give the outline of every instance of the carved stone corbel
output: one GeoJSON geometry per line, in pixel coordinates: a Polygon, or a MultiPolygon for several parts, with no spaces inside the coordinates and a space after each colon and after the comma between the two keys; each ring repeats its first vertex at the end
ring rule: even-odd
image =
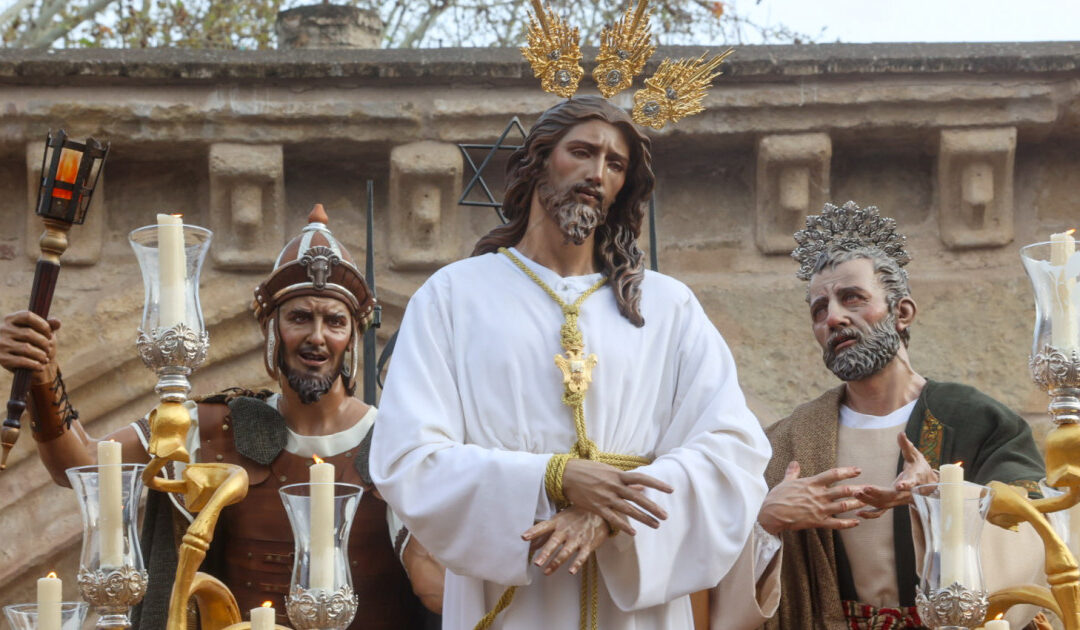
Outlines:
{"type": "Polygon", "coordinates": [[[211,146],[209,156],[210,198],[210,227],[215,233],[215,242],[211,252],[216,267],[231,269],[264,269],[272,266],[283,243],[285,223],[285,208],[283,150],[281,145],[252,145],[228,143],[219,143],[211,146]]]}
{"type": "Polygon", "coordinates": [[[938,161],[937,194],[941,240],[951,249],[998,246],[1007,244],[1013,240],[1014,205],[1013,192],[1014,160],[1016,144],[1016,127],[973,130],[945,130],[941,132],[938,161]]]}
{"type": "Polygon", "coordinates": [[[390,215],[389,228],[391,266],[395,269],[407,270],[436,268],[460,258],[469,252],[462,250],[467,214],[455,206],[461,192],[463,163],[460,152],[455,145],[428,141],[424,141],[397,146],[390,153],[390,215]]]}
{"type": "Polygon", "coordinates": [[[760,252],[767,254],[789,254],[793,247],[792,234],[804,226],[805,218],[810,211],[820,209],[828,199],[830,183],[831,139],[826,133],[797,134],[765,136],[758,141],[757,152],[755,240],[760,252]]]}

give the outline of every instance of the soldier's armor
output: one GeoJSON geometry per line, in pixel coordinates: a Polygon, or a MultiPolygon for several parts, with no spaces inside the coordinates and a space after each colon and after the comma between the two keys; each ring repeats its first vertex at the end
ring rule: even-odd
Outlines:
{"type": "MultiPolygon", "coordinates": [[[[200,461],[233,463],[242,466],[249,474],[249,492],[244,500],[223,510],[212,542],[210,571],[224,581],[234,594],[243,613],[265,601],[273,601],[279,624],[289,625],[284,600],[289,588],[294,548],[292,531],[278,491],[284,485],[308,482],[311,460],[282,450],[267,467],[240,455],[235,446],[228,405],[203,402],[199,404],[200,461]]],[[[407,576],[396,556],[388,532],[385,502],[376,496],[371,485],[363,480],[358,465],[360,444],[348,451],[322,459],[335,465],[336,481],[358,485],[365,488],[350,533],[348,558],[352,571],[353,586],[358,598],[357,615],[349,630],[397,630],[423,627],[423,609],[413,592],[407,576]]],[[[361,463],[366,476],[366,456],[361,463]]]]}

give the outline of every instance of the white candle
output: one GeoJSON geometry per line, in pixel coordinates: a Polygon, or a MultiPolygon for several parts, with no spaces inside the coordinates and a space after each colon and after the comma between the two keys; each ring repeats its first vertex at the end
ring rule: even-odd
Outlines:
{"type": "Polygon", "coordinates": [[[183,321],[185,313],[185,292],[186,262],[184,252],[184,239],[182,217],[158,213],[159,297],[159,328],[170,328],[183,321]]]}
{"type": "Polygon", "coordinates": [[[310,471],[311,492],[310,519],[310,534],[311,554],[309,588],[313,589],[320,588],[329,591],[334,589],[334,526],[335,522],[334,497],[334,489],[335,469],[333,464],[316,459],[320,462],[311,466],[310,471]]]}
{"type": "Polygon", "coordinates": [[[1053,326],[1051,343],[1056,349],[1063,350],[1077,348],[1078,344],[1077,313],[1074,306],[1073,297],[1076,291],[1076,278],[1065,277],[1064,270],[1070,258],[1077,251],[1072,230],[1062,233],[1051,234],[1051,264],[1060,275],[1057,284],[1057,296],[1052,315],[1053,326]]]}
{"type": "Polygon", "coordinates": [[[965,586],[964,573],[964,518],[963,467],[959,464],[945,464],[940,467],[939,479],[942,484],[941,489],[941,520],[942,526],[940,556],[941,562],[940,567],[941,589],[955,583],[965,586]]]}
{"type": "Polygon", "coordinates": [[[109,440],[98,442],[98,465],[103,467],[99,469],[99,501],[100,567],[105,568],[117,568],[124,565],[123,554],[123,512],[121,443],[109,440]]]}
{"type": "Polygon", "coordinates": [[[47,577],[39,578],[37,582],[37,594],[38,630],[60,630],[61,624],[62,581],[52,572],[47,577]]]}
{"type": "Polygon", "coordinates": [[[1010,626],[1009,622],[1003,619],[996,619],[987,622],[984,627],[984,630],[1010,630],[1010,626]]]}
{"type": "Polygon", "coordinates": [[[259,607],[250,609],[250,618],[251,630],[274,630],[275,624],[275,609],[271,606],[271,602],[266,601],[259,607]]]}

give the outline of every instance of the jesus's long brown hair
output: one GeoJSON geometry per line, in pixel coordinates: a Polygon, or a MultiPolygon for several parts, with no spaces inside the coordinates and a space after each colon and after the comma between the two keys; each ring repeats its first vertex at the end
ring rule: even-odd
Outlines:
{"type": "Polygon", "coordinates": [[[627,114],[604,99],[593,96],[585,96],[562,102],[546,111],[531,129],[522,147],[511,155],[507,169],[507,183],[502,210],[508,222],[494,229],[478,241],[473,252],[473,256],[497,251],[498,247],[510,247],[520,242],[527,228],[531,201],[536,187],[543,179],[548,159],[553,149],[572,127],[590,120],[603,120],[619,129],[627,143],[630,153],[625,182],[609,209],[605,222],[596,229],[594,257],[598,266],[613,288],[620,313],[636,326],[644,326],[644,320],[640,312],[641,282],[644,275],[644,255],[637,244],[644,216],[644,205],[651,196],[655,180],[652,169],[650,140],[640,133],[627,114]]]}

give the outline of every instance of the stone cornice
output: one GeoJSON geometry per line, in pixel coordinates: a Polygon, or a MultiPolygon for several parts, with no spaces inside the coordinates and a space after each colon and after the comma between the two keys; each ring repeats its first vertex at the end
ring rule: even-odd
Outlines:
{"type": "MultiPolygon", "coordinates": [[[[255,82],[346,82],[355,86],[377,81],[380,85],[413,83],[509,85],[534,83],[529,68],[515,49],[471,48],[372,50],[216,51],[175,49],[150,49],[0,50],[0,84],[36,85],[77,84],[125,84],[255,82]]],[[[961,43],[827,44],[767,46],[741,46],[725,66],[726,81],[735,82],[816,76],[820,77],[889,74],[1019,74],[1076,73],[1080,68],[1080,42],[1038,42],[1034,43],[961,43]]],[[[702,47],[661,47],[651,62],[653,66],[664,57],[697,55],[709,49],[702,47]]],[[[586,50],[586,59],[591,59],[594,51],[586,50]]]]}

